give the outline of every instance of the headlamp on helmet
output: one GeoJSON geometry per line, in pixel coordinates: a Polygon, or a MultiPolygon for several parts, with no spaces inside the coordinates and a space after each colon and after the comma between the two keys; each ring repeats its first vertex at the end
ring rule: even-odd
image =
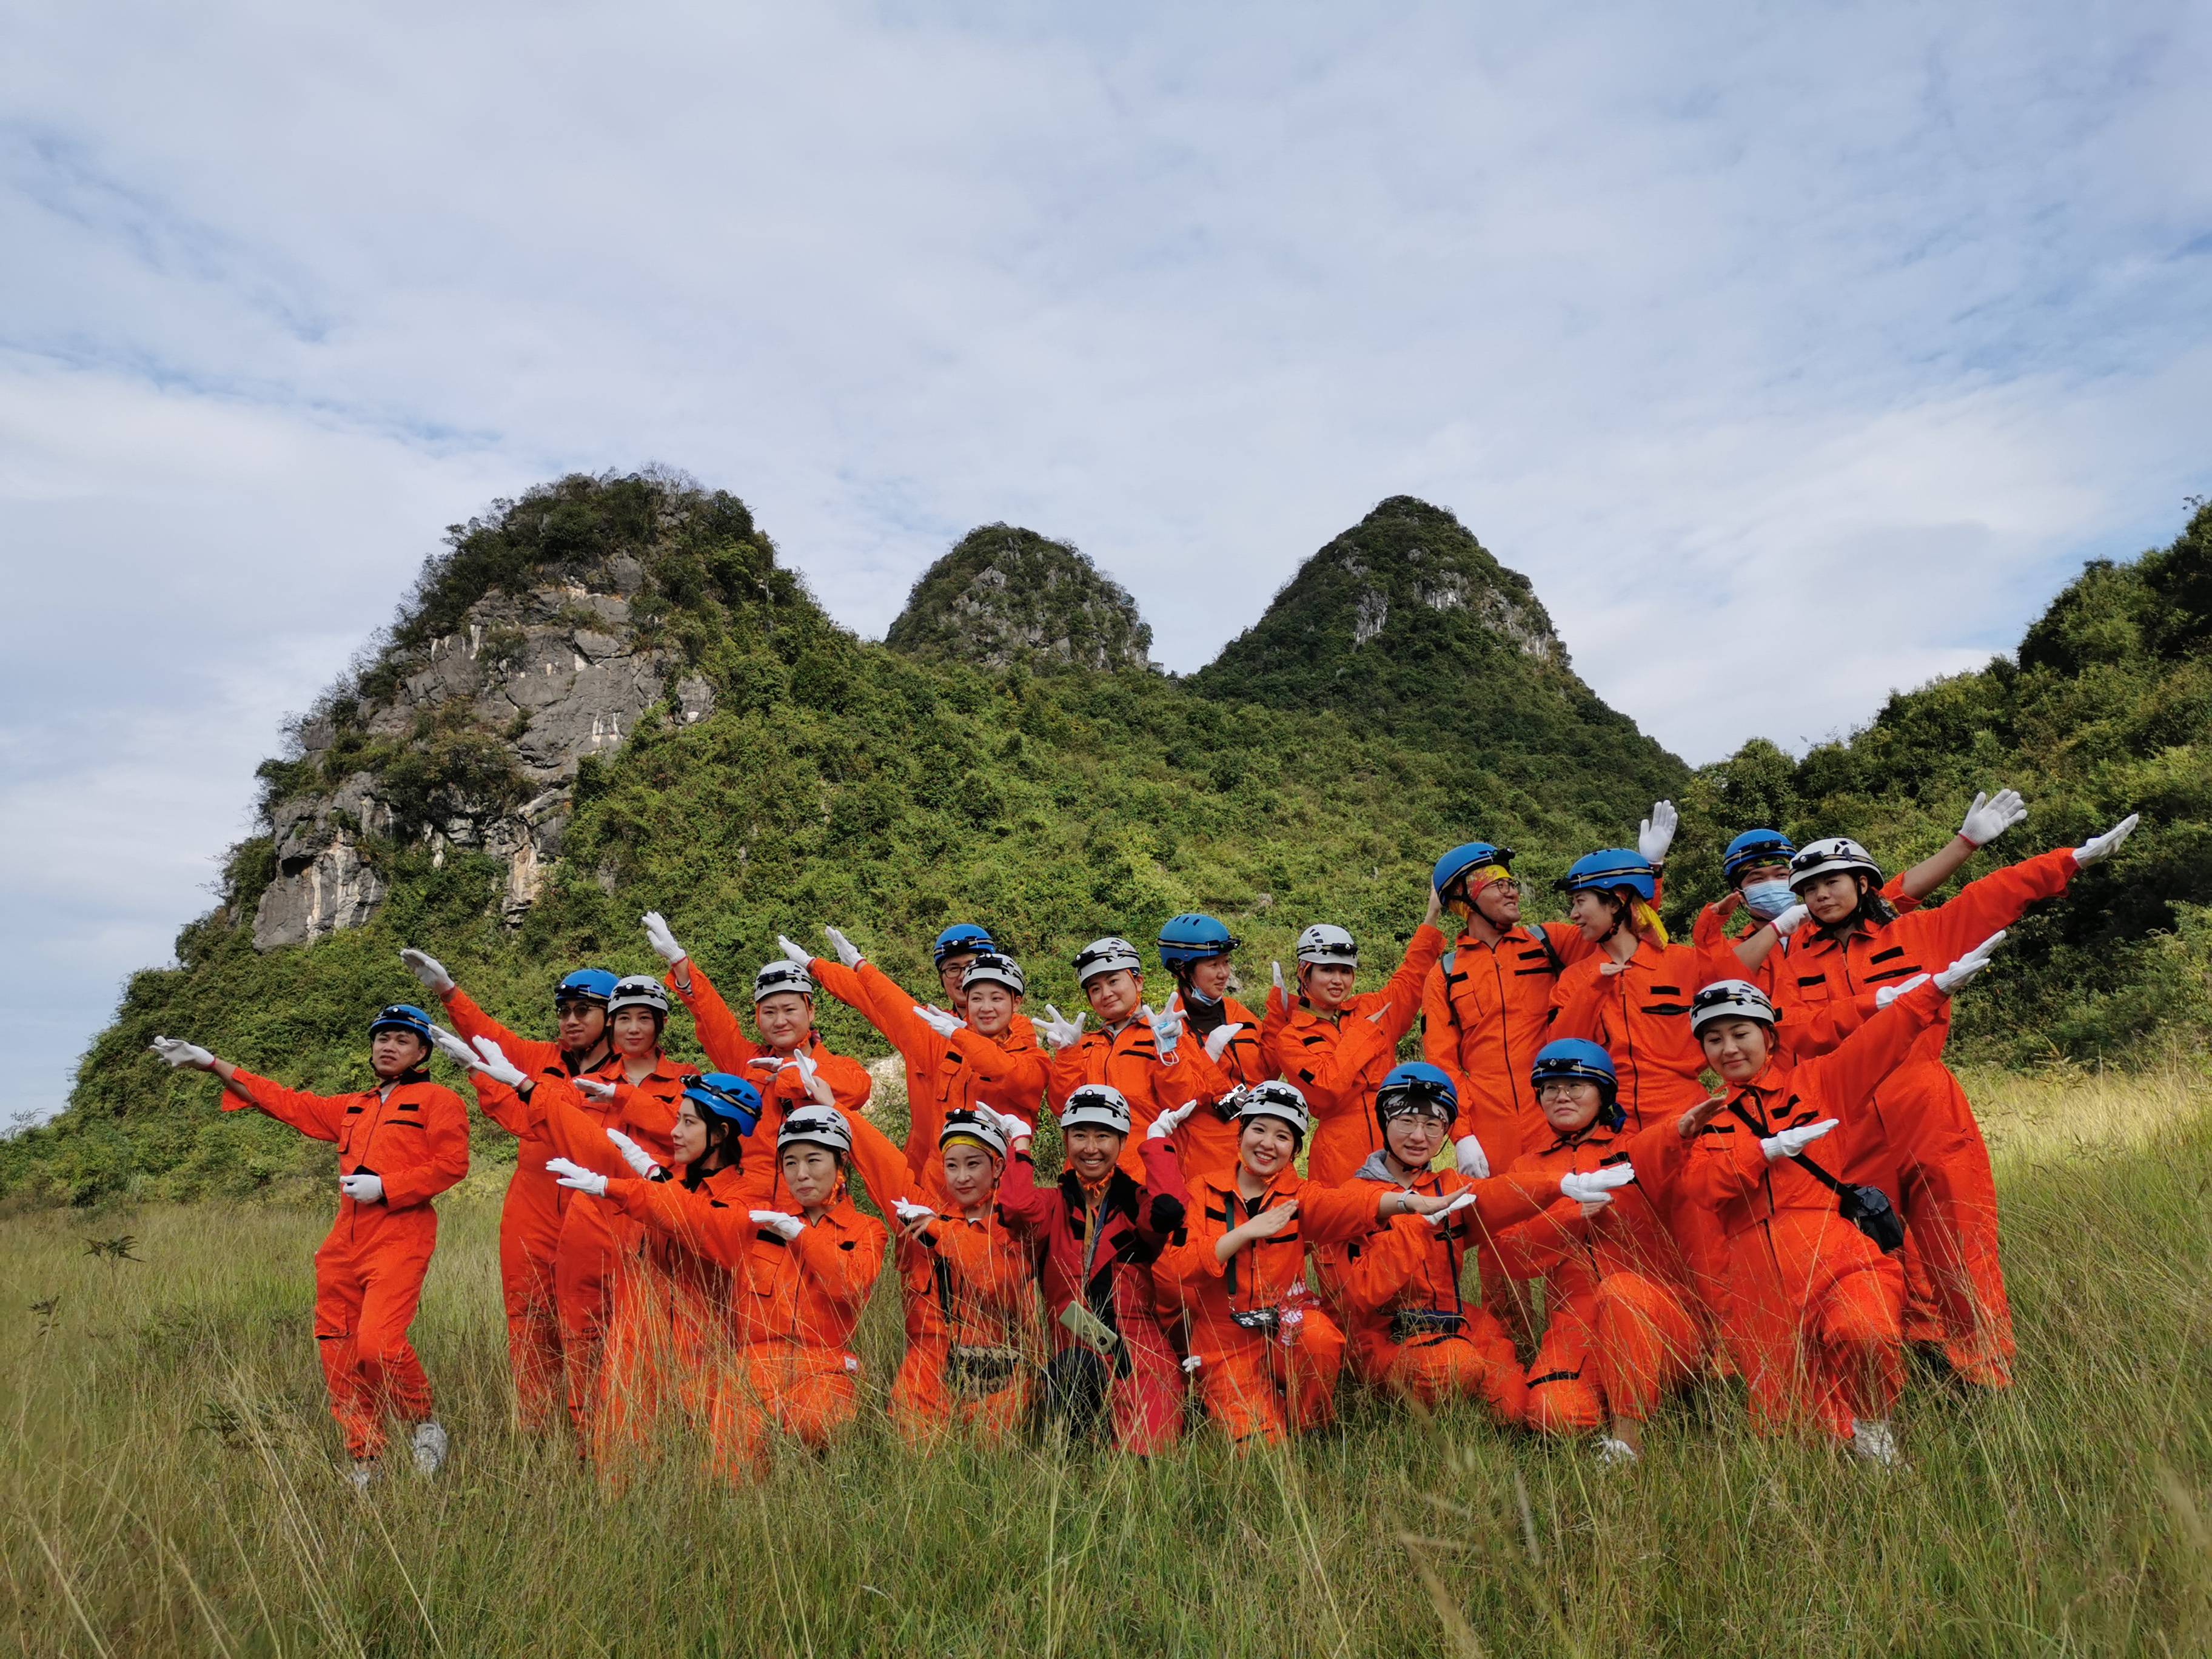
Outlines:
{"type": "Polygon", "coordinates": [[[1310,1127],[1310,1113],[1304,1096],[1292,1084],[1275,1079],[1248,1086],[1237,1093],[1236,1120],[1240,1125],[1259,1118],[1271,1118],[1288,1124],[1302,1143],[1310,1127]]]}
{"type": "Polygon", "coordinates": [[[1082,1127],[1107,1130],[1127,1137],[1132,1128],[1132,1115],[1127,1098],[1117,1090],[1104,1084],[1082,1085],[1071,1092],[1059,1115],[1062,1133],[1082,1127]]]}
{"type": "Polygon", "coordinates": [[[1296,943],[1296,959],[1301,966],[1335,965],[1356,968],[1358,964],[1358,950],[1353,936],[1347,929],[1330,924],[1314,924],[1300,933],[1296,943]]]}
{"type": "Polygon", "coordinates": [[[752,998],[756,1006],[770,996],[783,994],[793,994],[811,998],[816,991],[815,982],[805,967],[787,958],[769,962],[760,969],[755,978],[752,998]]]}
{"type": "Polygon", "coordinates": [[[1091,979],[1121,970],[1141,974],[1141,960],[1133,943],[1115,935],[1093,941],[1075,957],[1073,963],[1079,986],[1086,986],[1091,979]]]}
{"type": "Polygon", "coordinates": [[[976,956],[963,972],[962,988],[964,991],[981,983],[994,983],[1001,986],[1018,997],[1025,994],[1025,977],[1020,967],[1011,957],[994,951],[986,951],[976,956]]]}
{"type": "Polygon", "coordinates": [[[1700,1033],[1705,1025],[1719,1020],[1735,1018],[1750,1020],[1771,1029],[1777,1023],[1777,1012],[1771,1001],[1757,986],[1742,980],[1724,980],[1705,986],[1692,999],[1690,1018],[1692,1034],[1700,1033]]]}
{"type": "Polygon", "coordinates": [[[1402,1063],[1390,1070],[1376,1090],[1374,1107],[1379,1125],[1386,1125],[1394,1118],[1410,1115],[1436,1118],[1448,1126],[1457,1120],[1459,1104],[1455,1089],[1448,1073],[1434,1065],[1419,1061],[1402,1063]]]}

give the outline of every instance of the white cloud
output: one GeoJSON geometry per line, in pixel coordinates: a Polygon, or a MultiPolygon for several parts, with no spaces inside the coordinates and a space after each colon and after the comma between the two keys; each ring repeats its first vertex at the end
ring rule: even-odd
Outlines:
{"type": "Polygon", "coordinates": [[[2009,641],[2077,558],[2160,540],[2204,477],[2203,303],[2212,215],[2212,27],[2201,7],[1595,10],[1164,9],[1091,15],[817,8],[169,9],[19,8],[0,74],[0,525],[17,630],[0,680],[15,711],[0,799],[18,871],[0,882],[25,957],[62,964],[10,1106],[42,1106],[130,968],[161,958],[250,801],[252,764],[390,608],[444,525],[559,470],[665,460],[740,493],[841,617],[879,634],[919,569],[970,524],[1005,517],[1079,542],[1138,594],[1170,666],[1194,668],[1254,617],[1303,556],[1393,492],[1447,503],[1539,589],[1592,684],[1692,760],[1762,732],[1794,743],[1850,726],[1890,688],[1974,662],[2009,641]]]}

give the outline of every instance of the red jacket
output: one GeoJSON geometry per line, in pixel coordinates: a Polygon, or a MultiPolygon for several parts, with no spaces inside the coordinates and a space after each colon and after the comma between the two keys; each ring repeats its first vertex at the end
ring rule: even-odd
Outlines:
{"type": "Polygon", "coordinates": [[[1164,1140],[1146,1139],[1139,1149],[1146,1179],[1141,1185],[1118,1167],[1098,1194],[1087,1194],[1072,1170],[1064,1172],[1055,1188],[1039,1188],[1032,1160],[1026,1151],[1015,1152],[1006,1165],[998,1195],[998,1215],[1004,1224],[1040,1253],[1039,1275],[1056,1350],[1072,1346],[1076,1340],[1059,1320],[1079,1300],[1128,1344],[1166,1352],[1166,1339],[1158,1324],[1153,1288],[1153,1265],[1188,1214],[1188,1190],[1176,1158],[1164,1140]]]}

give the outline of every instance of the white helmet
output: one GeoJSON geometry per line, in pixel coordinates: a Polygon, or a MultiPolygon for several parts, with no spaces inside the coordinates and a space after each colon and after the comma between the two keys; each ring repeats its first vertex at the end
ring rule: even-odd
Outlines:
{"type": "Polygon", "coordinates": [[[1690,1022],[1693,1036],[1709,1023],[1723,1018],[1739,1018],[1761,1023],[1771,1028],[1777,1023],[1777,1012],[1771,1001],[1755,984],[1741,980],[1723,980],[1706,985],[1696,993],[1691,1003],[1690,1022]]]}
{"type": "Polygon", "coordinates": [[[777,1136],[778,1151],[795,1144],[808,1144],[823,1146],[842,1155],[850,1155],[853,1143],[849,1125],[842,1113],[832,1108],[811,1103],[794,1111],[784,1120],[777,1136]]]}
{"type": "Polygon", "coordinates": [[[1358,951],[1354,938],[1346,929],[1329,924],[1316,924],[1305,928],[1296,942],[1296,960],[1302,965],[1331,964],[1357,967],[1358,951]]]}
{"type": "Polygon", "coordinates": [[[1018,964],[1010,957],[998,952],[985,952],[976,956],[963,972],[961,984],[963,991],[978,983],[997,983],[1017,997],[1025,994],[1025,977],[1018,964]]]}
{"type": "Polygon", "coordinates": [[[793,993],[810,997],[814,996],[816,986],[806,969],[784,957],[768,963],[757,973],[753,991],[753,1000],[756,1005],[769,997],[778,994],[793,993]]]}
{"type": "Polygon", "coordinates": [[[1086,986],[1091,979],[1108,973],[1126,970],[1141,974],[1142,963],[1135,948],[1127,939],[1111,936],[1093,941],[1073,959],[1079,986],[1086,986]]]}
{"type": "Polygon", "coordinates": [[[658,979],[649,975],[629,975],[617,981],[609,998],[607,1013],[609,1018],[626,1007],[644,1006],[653,1010],[665,1019],[670,1011],[667,992],[658,979]]]}
{"type": "Polygon", "coordinates": [[[1233,1092],[1236,1119],[1239,1124],[1255,1118],[1272,1117],[1289,1124],[1303,1141],[1310,1128],[1310,1116],[1307,1103],[1300,1090],[1285,1080],[1265,1081],[1233,1092]]]}
{"type": "Polygon", "coordinates": [[[1109,1130],[1126,1136],[1132,1131],[1132,1115],[1126,1097],[1117,1090],[1104,1084],[1082,1085],[1071,1092],[1059,1116],[1063,1132],[1080,1126],[1109,1130]]]}
{"type": "Polygon", "coordinates": [[[1832,873],[1856,872],[1863,873],[1877,884],[1883,878],[1881,871],[1862,845],[1848,837],[1832,837],[1810,842],[1792,857],[1790,884],[1796,892],[1817,878],[1832,873]]]}
{"type": "Polygon", "coordinates": [[[1007,1142],[995,1119],[986,1117],[977,1111],[957,1109],[948,1112],[939,1137],[940,1149],[956,1137],[976,1140],[1002,1158],[1007,1152],[1007,1142]]]}

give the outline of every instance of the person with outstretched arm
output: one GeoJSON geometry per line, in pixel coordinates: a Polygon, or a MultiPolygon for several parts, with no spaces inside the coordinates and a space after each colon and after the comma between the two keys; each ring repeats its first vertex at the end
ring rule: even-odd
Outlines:
{"type": "Polygon", "coordinates": [[[467,1175],[469,1156],[466,1109],[458,1095],[427,1078],[432,1026],[427,1013],[410,1005],[391,1005],[380,1011],[369,1025],[371,1087],[334,1097],[287,1089],[186,1042],[157,1036],[150,1047],[168,1066],[210,1071],[222,1081],[224,1111],[253,1108],[313,1139],[336,1143],[338,1167],[337,1216],[314,1260],[314,1332],[331,1410],[343,1436],[356,1487],[365,1491],[378,1473],[387,1441],[386,1418],[401,1422],[417,1471],[434,1475],[448,1454],[449,1437],[435,1417],[431,1386],[408,1336],[437,1238],[437,1217],[431,1200],[467,1175]]]}

